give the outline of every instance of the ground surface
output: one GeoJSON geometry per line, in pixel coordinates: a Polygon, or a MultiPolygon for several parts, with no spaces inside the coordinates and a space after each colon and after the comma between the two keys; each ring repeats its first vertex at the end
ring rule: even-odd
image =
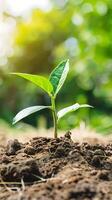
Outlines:
{"type": "Polygon", "coordinates": [[[0,200],[70,200],[112,200],[112,143],[101,144],[82,142],[83,143],[73,142],[69,133],[64,136],[57,139],[48,138],[44,137],[37,137],[32,139],[27,143],[22,144],[17,140],[13,140],[9,141],[5,147],[0,144],[0,200]]]}

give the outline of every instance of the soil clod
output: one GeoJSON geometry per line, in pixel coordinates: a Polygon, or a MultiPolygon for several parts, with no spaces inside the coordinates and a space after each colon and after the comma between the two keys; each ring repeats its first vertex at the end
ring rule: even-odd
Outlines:
{"type": "Polygon", "coordinates": [[[9,155],[14,155],[15,154],[17,150],[21,149],[21,145],[17,139],[13,140],[9,140],[7,145],[6,148],[6,155],[11,156],[9,155]]]}

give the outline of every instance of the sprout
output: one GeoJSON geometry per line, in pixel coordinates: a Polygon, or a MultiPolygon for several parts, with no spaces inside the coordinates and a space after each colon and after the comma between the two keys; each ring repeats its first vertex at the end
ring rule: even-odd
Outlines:
{"type": "Polygon", "coordinates": [[[50,96],[51,100],[51,106],[41,106],[43,105],[34,106],[26,108],[21,111],[15,116],[13,120],[13,124],[17,123],[17,122],[31,114],[41,110],[44,109],[50,109],[52,113],[53,117],[54,127],[54,137],[57,138],[58,134],[57,136],[58,121],[68,113],[72,112],[80,108],[89,107],[93,107],[87,104],[80,105],[77,103],[74,104],[74,105],[64,108],[61,110],[57,112],[56,109],[56,97],[59,91],[63,85],[66,79],[67,75],[69,71],[69,60],[64,60],[66,61],[62,61],[51,73],[48,79],[42,76],[35,75],[23,73],[10,73],[19,76],[33,83],[42,89],[50,96]]]}

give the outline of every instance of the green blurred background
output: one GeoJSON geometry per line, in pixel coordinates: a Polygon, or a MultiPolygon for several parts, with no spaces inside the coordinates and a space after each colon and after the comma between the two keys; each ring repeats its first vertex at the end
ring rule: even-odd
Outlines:
{"type": "MultiPolygon", "coordinates": [[[[94,106],[94,109],[83,109],[65,117],[59,124],[59,128],[67,130],[76,127],[83,121],[89,126],[104,134],[112,133],[112,0],[47,0],[38,1],[38,0],[30,1],[32,0],[0,0],[0,121],[5,121],[11,125],[12,119],[17,112],[26,107],[40,104],[48,105],[50,102],[48,96],[32,84],[20,78],[9,75],[9,72],[21,72],[37,74],[41,74],[47,76],[50,71],[62,60],[68,58],[70,59],[70,72],[62,90],[59,94],[57,100],[58,109],[68,106],[76,102],[81,103],[87,103],[94,106]]],[[[41,120],[47,128],[52,126],[52,115],[44,110],[38,114],[37,113],[30,116],[23,120],[24,122],[37,127],[41,120]]]]}

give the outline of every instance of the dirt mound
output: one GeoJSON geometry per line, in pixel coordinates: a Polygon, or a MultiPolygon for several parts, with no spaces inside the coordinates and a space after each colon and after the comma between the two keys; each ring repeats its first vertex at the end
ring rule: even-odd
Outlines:
{"type": "Polygon", "coordinates": [[[103,145],[99,144],[77,143],[73,142],[71,139],[70,133],[67,133],[64,137],[56,138],[58,139],[38,137],[31,139],[28,143],[22,144],[17,140],[13,140],[9,141],[6,147],[0,147],[0,174],[1,178],[0,187],[0,200],[49,200],[74,200],[112,200],[112,144],[103,145]]]}

